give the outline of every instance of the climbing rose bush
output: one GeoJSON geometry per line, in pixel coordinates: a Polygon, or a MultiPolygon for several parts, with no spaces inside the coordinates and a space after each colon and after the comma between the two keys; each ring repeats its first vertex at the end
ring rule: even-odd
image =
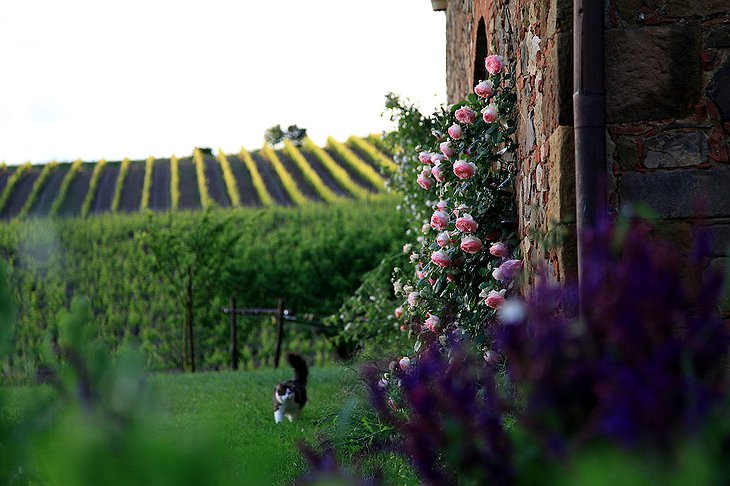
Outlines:
{"type": "Polygon", "coordinates": [[[516,212],[512,189],[512,175],[515,171],[514,155],[516,144],[513,138],[516,130],[515,101],[512,73],[505,67],[501,58],[490,56],[486,60],[490,78],[478,82],[470,96],[432,118],[432,137],[428,143],[415,149],[412,156],[422,166],[411,186],[422,194],[425,217],[420,221],[421,231],[410,247],[412,268],[396,269],[394,280],[394,291],[405,300],[397,313],[404,329],[415,337],[414,353],[418,353],[424,343],[443,342],[447,331],[475,343],[478,348],[489,349],[488,331],[495,318],[496,312],[515,285],[522,266],[517,250],[516,212]]]}

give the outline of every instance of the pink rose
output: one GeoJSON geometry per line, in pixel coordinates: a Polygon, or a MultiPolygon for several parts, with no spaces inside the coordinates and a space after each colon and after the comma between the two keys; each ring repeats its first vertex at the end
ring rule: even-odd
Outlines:
{"type": "Polygon", "coordinates": [[[449,245],[452,241],[451,237],[447,231],[444,231],[437,236],[436,241],[438,245],[442,248],[449,245]]]}
{"type": "Polygon", "coordinates": [[[439,182],[444,182],[445,180],[445,174],[443,170],[440,165],[441,164],[438,164],[431,168],[431,173],[435,180],[439,182]]]}
{"type": "Polygon", "coordinates": [[[431,154],[431,163],[434,164],[438,164],[446,160],[446,158],[443,154],[433,153],[435,154],[431,154]]]}
{"type": "Polygon", "coordinates": [[[451,260],[446,252],[442,250],[438,250],[431,255],[431,261],[437,265],[442,268],[448,268],[451,264],[451,260]]]}
{"type": "Polygon", "coordinates": [[[428,190],[432,188],[434,183],[431,177],[431,171],[425,168],[424,171],[420,173],[416,179],[416,183],[424,189],[428,190]]]}
{"type": "Polygon", "coordinates": [[[501,242],[496,242],[498,243],[493,243],[490,247],[489,251],[491,255],[502,258],[508,256],[509,252],[508,248],[505,244],[501,242]]]}
{"type": "Polygon", "coordinates": [[[400,369],[404,371],[408,370],[411,366],[411,361],[408,357],[404,357],[399,360],[399,365],[400,369]]]}
{"type": "Polygon", "coordinates": [[[448,205],[447,201],[443,200],[441,200],[436,204],[436,208],[439,210],[444,211],[448,206],[448,205]]]}
{"type": "Polygon", "coordinates": [[[451,145],[450,141],[445,141],[440,144],[439,147],[441,151],[446,158],[449,158],[455,154],[455,150],[451,147],[451,145]]]}
{"type": "Polygon", "coordinates": [[[508,260],[501,264],[499,270],[506,280],[513,280],[522,270],[522,261],[514,259],[512,260],[508,260]]]}
{"type": "Polygon", "coordinates": [[[496,280],[501,282],[506,280],[499,267],[494,269],[492,273],[492,277],[496,280]]]}
{"type": "Polygon", "coordinates": [[[505,297],[506,289],[502,289],[502,290],[498,292],[494,290],[490,291],[485,300],[485,304],[490,307],[494,309],[498,309],[504,305],[505,301],[505,297]]]}
{"type": "Polygon", "coordinates": [[[426,174],[422,173],[417,177],[417,184],[422,188],[425,190],[428,190],[432,188],[434,184],[434,180],[431,178],[430,174],[426,174]]]}
{"type": "Polygon", "coordinates": [[[493,94],[493,83],[488,80],[484,80],[486,81],[481,81],[475,86],[474,91],[478,96],[483,98],[487,98],[493,94]]]}
{"type": "Polygon", "coordinates": [[[498,114],[496,106],[491,104],[482,110],[483,120],[487,123],[493,123],[497,120],[498,114]]]}
{"type": "Polygon", "coordinates": [[[448,128],[448,132],[450,137],[455,140],[460,140],[463,136],[463,131],[461,127],[457,124],[454,124],[448,128]]]}
{"type": "Polygon", "coordinates": [[[469,214],[465,214],[461,217],[457,218],[455,225],[458,230],[464,233],[473,233],[477,230],[478,226],[477,222],[469,214]]]}
{"type": "Polygon", "coordinates": [[[439,210],[434,212],[431,218],[431,226],[432,228],[440,231],[444,230],[448,226],[449,218],[448,214],[443,211],[439,210]]]}
{"type": "Polygon", "coordinates": [[[472,162],[467,162],[463,160],[459,160],[454,163],[453,167],[453,171],[456,176],[461,179],[467,179],[473,177],[477,169],[476,165],[472,162]]]}
{"type": "Polygon", "coordinates": [[[402,307],[398,307],[394,310],[394,314],[395,318],[399,320],[402,316],[404,311],[402,307]]]}
{"type": "Polygon", "coordinates": [[[420,152],[418,157],[421,162],[425,164],[430,164],[431,162],[431,154],[428,152],[423,151],[421,152],[420,152]]]}
{"type": "Polygon", "coordinates": [[[416,306],[418,303],[418,299],[420,295],[417,291],[413,291],[415,292],[410,292],[407,298],[407,302],[408,302],[410,306],[416,306]]]}
{"type": "Polygon", "coordinates": [[[500,72],[503,68],[503,60],[501,56],[495,55],[489,55],[485,60],[485,66],[487,71],[490,75],[494,75],[500,72]]]}
{"type": "Polygon", "coordinates": [[[438,333],[441,329],[441,325],[440,320],[437,316],[433,315],[432,315],[424,322],[424,326],[429,330],[435,333],[438,333]]]}
{"type": "Polygon", "coordinates": [[[455,117],[458,122],[465,124],[473,124],[476,120],[477,115],[476,112],[467,106],[463,106],[455,111],[455,117]]]}
{"type": "Polygon", "coordinates": [[[460,248],[465,252],[470,254],[474,254],[478,252],[482,249],[482,244],[481,240],[477,237],[470,235],[465,237],[461,241],[460,248]]]}

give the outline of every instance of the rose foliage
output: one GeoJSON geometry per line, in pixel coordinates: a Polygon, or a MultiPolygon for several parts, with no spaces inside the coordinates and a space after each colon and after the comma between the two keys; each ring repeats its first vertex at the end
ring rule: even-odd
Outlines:
{"type": "Polygon", "coordinates": [[[455,331],[482,348],[489,348],[487,332],[506,292],[512,288],[521,268],[521,261],[509,257],[516,254],[516,212],[512,188],[512,175],[515,169],[513,154],[516,148],[513,138],[516,128],[513,76],[498,57],[500,68],[490,71],[489,79],[480,82],[466,99],[429,118],[411,116],[420,131],[430,126],[430,140],[399,161],[400,167],[395,183],[406,192],[406,206],[418,220],[415,229],[420,236],[403,248],[410,256],[411,269],[395,268],[394,290],[404,303],[395,310],[395,316],[402,321],[402,329],[415,335],[415,353],[426,344],[442,339],[447,331],[455,331]],[[490,292],[500,297],[489,299],[490,292]]]}

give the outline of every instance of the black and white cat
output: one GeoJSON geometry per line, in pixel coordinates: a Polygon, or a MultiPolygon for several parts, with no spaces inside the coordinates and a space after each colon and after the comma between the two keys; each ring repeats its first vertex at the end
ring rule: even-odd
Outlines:
{"type": "Polygon", "coordinates": [[[275,423],[281,423],[286,416],[291,422],[298,418],[307,401],[306,387],[308,374],[308,368],[306,363],[300,355],[291,353],[287,357],[289,363],[294,370],[294,379],[279,383],[275,388],[273,398],[275,423]]]}

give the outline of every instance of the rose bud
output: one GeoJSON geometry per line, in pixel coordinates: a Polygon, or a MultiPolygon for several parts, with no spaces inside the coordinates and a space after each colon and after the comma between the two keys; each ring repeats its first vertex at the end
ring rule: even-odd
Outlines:
{"type": "Polygon", "coordinates": [[[498,73],[502,70],[504,65],[502,57],[497,55],[489,55],[485,60],[485,66],[487,71],[490,75],[494,75],[498,73]]]}
{"type": "Polygon", "coordinates": [[[455,151],[451,145],[450,141],[445,141],[445,142],[440,143],[439,148],[444,156],[447,158],[449,158],[455,154],[455,151]]]}
{"type": "Polygon", "coordinates": [[[490,104],[490,105],[484,108],[481,112],[483,116],[483,120],[487,123],[493,123],[497,120],[498,116],[498,112],[496,107],[494,104],[490,104]]]}
{"type": "Polygon", "coordinates": [[[442,248],[449,245],[452,241],[450,236],[448,232],[447,231],[443,231],[437,236],[436,241],[438,245],[442,248]]]}
{"type": "Polygon", "coordinates": [[[443,161],[447,159],[446,158],[443,154],[437,153],[433,153],[435,154],[431,154],[431,163],[434,164],[438,164],[443,161]]]}
{"type": "Polygon", "coordinates": [[[399,364],[401,370],[405,371],[411,367],[411,361],[408,357],[404,357],[400,359],[399,364]]]}
{"type": "Polygon", "coordinates": [[[431,229],[429,225],[430,224],[424,224],[422,225],[421,230],[423,234],[427,234],[430,230],[431,229]]]}
{"type": "Polygon", "coordinates": [[[498,292],[494,290],[490,291],[485,300],[485,304],[490,307],[494,309],[498,309],[504,305],[505,301],[504,296],[506,292],[506,289],[502,289],[502,290],[498,292]]]}
{"type": "Polygon", "coordinates": [[[394,314],[395,318],[399,320],[402,316],[404,311],[403,312],[403,308],[399,306],[394,310],[394,314]]]}
{"type": "Polygon", "coordinates": [[[442,250],[438,250],[431,255],[431,261],[437,265],[442,268],[447,268],[451,265],[451,261],[447,253],[442,250]]]}
{"type": "Polygon", "coordinates": [[[477,230],[478,226],[477,222],[469,214],[465,214],[461,217],[457,218],[455,225],[457,229],[463,233],[473,233],[477,230]]]}
{"type": "Polygon", "coordinates": [[[486,81],[481,81],[475,86],[474,91],[478,96],[483,98],[487,98],[493,94],[493,83],[488,80],[484,80],[486,81]]]}
{"type": "Polygon", "coordinates": [[[467,162],[463,160],[457,160],[453,166],[453,171],[456,176],[461,179],[467,179],[473,177],[477,169],[476,165],[472,162],[467,162]]]}
{"type": "Polygon", "coordinates": [[[456,110],[454,115],[457,121],[464,124],[473,124],[476,120],[477,115],[475,111],[468,107],[464,106],[456,110]]]}
{"type": "Polygon", "coordinates": [[[498,243],[493,243],[490,247],[489,251],[491,255],[502,258],[508,256],[509,252],[508,248],[505,244],[501,242],[496,242],[498,243]]]}
{"type": "Polygon", "coordinates": [[[432,188],[434,184],[434,180],[430,175],[426,175],[422,173],[417,178],[417,184],[422,188],[425,190],[428,190],[432,188]]]}
{"type": "Polygon", "coordinates": [[[481,240],[477,237],[469,235],[461,239],[460,249],[469,254],[474,254],[478,252],[482,249],[482,244],[481,240]]]}
{"type": "Polygon", "coordinates": [[[420,152],[418,157],[421,162],[425,164],[430,164],[431,162],[431,154],[428,152],[423,151],[421,152],[420,152]]]}
{"type": "Polygon", "coordinates": [[[439,182],[444,182],[445,180],[445,174],[443,170],[440,165],[441,164],[438,164],[431,168],[431,173],[435,180],[439,182]]]}
{"type": "Polygon", "coordinates": [[[484,354],[484,358],[485,360],[488,365],[492,366],[498,363],[499,359],[499,354],[496,352],[491,350],[487,350],[484,354]]]}
{"type": "Polygon", "coordinates": [[[457,124],[454,124],[448,128],[448,132],[450,137],[455,140],[460,140],[463,136],[463,131],[461,127],[457,124]]]}
{"type": "Polygon", "coordinates": [[[416,306],[418,303],[418,299],[420,295],[419,292],[415,291],[410,293],[409,294],[407,300],[410,306],[416,306]]]}
{"type": "Polygon", "coordinates": [[[500,269],[501,268],[495,268],[492,273],[492,277],[496,280],[502,282],[506,280],[500,269]]]}
{"type": "Polygon", "coordinates": [[[424,325],[427,329],[435,333],[438,333],[441,329],[441,325],[440,320],[437,316],[433,315],[432,315],[425,321],[424,325]]]}

